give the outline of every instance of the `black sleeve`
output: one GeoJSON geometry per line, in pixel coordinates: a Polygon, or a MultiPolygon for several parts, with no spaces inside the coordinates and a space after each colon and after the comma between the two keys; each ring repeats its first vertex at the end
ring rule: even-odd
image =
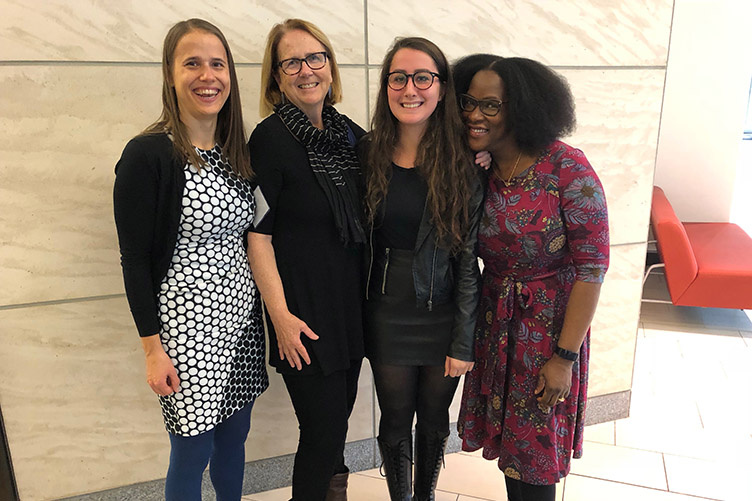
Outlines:
{"type": "MultiPolygon", "coordinates": [[[[251,136],[249,141],[250,159],[255,177],[254,181],[259,187],[269,209],[260,221],[256,221],[250,231],[269,235],[273,233],[275,214],[278,198],[283,186],[284,178],[278,159],[281,146],[279,139],[271,130],[266,120],[257,125],[251,136]]],[[[261,202],[257,199],[257,209],[261,202]]]]}
{"type": "Polygon", "coordinates": [[[143,337],[158,334],[160,329],[156,300],[153,287],[152,266],[152,246],[157,207],[158,191],[157,169],[153,161],[149,163],[144,147],[135,140],[131,140],[126,146],[115,168],[116,176],[113,195],[115,224],[117,229],[126,294],[132,314],[140,336],[143,337]]]}
{"type": "Polygon", "coordinates": [[[448,355],[453,358],[465,361],[474,361],[473,341],[481,288],[481,277],[478,263],[477,240],[477,234],[483,207],[484,187],[478,179],[470,203],[470,225],[461,249],[454,262],[456,282],[455,287],[455,298],[456,310],[454,322],[452,341],[448,355]]]}

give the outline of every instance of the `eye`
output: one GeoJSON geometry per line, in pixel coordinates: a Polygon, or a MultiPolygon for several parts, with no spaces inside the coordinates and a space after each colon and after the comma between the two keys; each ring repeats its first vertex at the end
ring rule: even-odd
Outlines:
{"type": "Polygon", "coordinates": [[[220,60],[217,60],[212,63],[213,67],[218,68],[224,68],[225,66],[225,62],[220,60]]]}
{"type": "Polygon", "coordinates": [[[184,63],[184,66],[190,67],[194,67],[198,66],[198,63],[194,60],[189,60],[184,63]]]}
{"type": "Polygon", "coordinates": [[[414,80],[416,85],[427,84],[432,81],[432,76],[430,73],[424,72],[419,72],[414,75],[414,80]]]}
{"type": "Polygon", "coordinates": [[[389,76],[389,81],[390,81],[395,84],[399,84],[400,85],[406,83],[407,79],[406,75],[402,73],[394,73],[389,76]]]}
{"type": "Polygon", "coordinates": [[[323,62],[324,58],[324,54],[322,53],[314,53],[307,56],[306,59],[307,62],[315,64],[320,64],[323,62]]]}
{"type": "Polygon", "coordinates": [[[499,111],[501,107],[501,103],[494,101],[485,101],[481,103],[482,108],[490,112],[497,112],[499,111]]]}

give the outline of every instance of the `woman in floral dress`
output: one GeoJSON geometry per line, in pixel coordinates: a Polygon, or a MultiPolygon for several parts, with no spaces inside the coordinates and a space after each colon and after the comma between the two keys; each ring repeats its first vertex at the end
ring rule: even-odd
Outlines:
{"type": "Polygon", "coordinates": [[[475,340],[475,367],[466,377],[458,425],[464,451],[483,449],[485,459],[497,459],[505,480],[510,501],[554,500],[556,483],[569,473],[571,456],[581,457],[589,357],[589,330],[608,263],[609,237],[605,197],[600,181],[583,153],[557,139],[573,130],[575,122],[573,98],[564,79],[543,65],[528,59],[473,54],[456,63],[455,80],[471,149],[490,151],[494,159],[489,173],[484,210],[479,229],[479,254],[484,263],[483,282],[475,340]]]}

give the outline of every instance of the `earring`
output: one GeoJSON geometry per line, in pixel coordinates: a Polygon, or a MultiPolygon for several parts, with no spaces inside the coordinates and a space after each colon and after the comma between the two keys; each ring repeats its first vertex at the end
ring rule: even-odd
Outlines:
{"type": "Polygon", "coordinates": [[[332,94],[332,89],[331,84],[330,86],[327,93],[328,98],[331,100],[332,94]]]}
{"type": "Polygon", "coordinates": [[[281,96],[281,103],[282,105],[286,105],[288,102],[285,94],[282,91],[281,96]]]}

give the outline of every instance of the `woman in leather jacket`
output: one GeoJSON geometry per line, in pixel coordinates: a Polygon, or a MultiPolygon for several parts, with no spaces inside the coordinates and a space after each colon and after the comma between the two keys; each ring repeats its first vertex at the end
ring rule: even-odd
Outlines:
{"type": "Polygon", "coordinates": [[[381,72],[381,86],[370,133],[358,144],[365,176],[366,218],[370,225],[367,258],[365,325],[365,351],[370,361],[381,412],[378,440],[392,500],[432,500],[449,431],[449,408],[460,377],[473,367],[473,332],[479,295],[480,279],[476,250],[476,237],[483,192],[481,182],[466,145],[449,67],[444,54],[431,42],[422,38],[398,39],[386,55],[381,72]],[[412,421],[417,414],[414,499],[412,495],[412,421]]]}

